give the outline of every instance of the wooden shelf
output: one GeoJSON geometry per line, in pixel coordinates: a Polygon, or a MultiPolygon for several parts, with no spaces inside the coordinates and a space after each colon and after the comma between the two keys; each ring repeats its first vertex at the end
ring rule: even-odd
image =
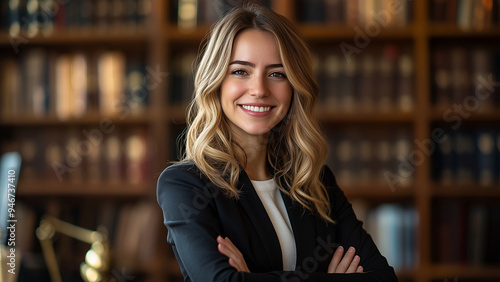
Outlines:
{"type": "Polygon", "coordinates": [[[168,25],[165,29],[165,33],[164,35],[167,40],[174,44],[187,43],[191,42],[192,43],[199,43],[207,34],[209,32],[210,26],[207,25],[203,26],[199,26],[193,29],[186,30],[180,29],[174,25],[168,25]]]}
{"type": "Polygon", "coordinates": [[[441,108],[437,109],[437,108],[433,109],[432,114],[432,121],[445,121],[445,117],[458,117],[462,119],[460,120],[467,121],[473,121],[496,122],[500,122],[500,109],[495,109],[480,111],[472,111],[470,112],[465,109],[461,110],[467,115],[463,115],[456,110],[450,104],[450,107],[445,109],[441,108]]]}
{"type": "Polygon", "coordinates": [[[349,199],[375,199],[373,198],[389,200],[387,199],[396,200],[412,199],[415,195],[415,190],[413,186],[403,187],[399,186],[392,190],[390,187],[383,185],[354,185],[350,186],[345,186],[341,187],[341,188],[349,199]]]}
{"type": "Polygon", "coordinates": [[[145,28],[134,28],[119,27],[106,29],[92,28],[80,28],[56,30],[48,35],[39,34],[34,37],[30,38],[22,35],[13,39],[8,35],[8,31],[4,30],[0,32],[4,36],[0,36],[0,46],[11,46],[11,39],[15,42],[23,42],[20,44],[39,45],[65,45],[86,44],[107,43],[118,44],[122,43],[133,44],[147,44],[149,34],[145,28]]]}
{"type": "Polygon", "coordinates": [[[428,31],[430,38],[454,38],[452,39],[461,38],[466,39],[470,38],[489,37],[495,37],[499,38],[500,34],[500,25],[494,26],[489,27],[482,30],[468,29],[461,29],[455,24],[431,23],[428,31]]]}
{"type": "MultiPolygon", "coordinates": [[[[298,23],[299,31],[306,40],[313,41],[352,39],[353,40],[357,33],[355,29],[352,27],[344,25],[318,24],[308,24],[298,23]]],[[[385,28],[381,27],[380,33],[373,37],[372,38],[388,40],[386,39],[407,39],[411,40],[413,37],[413,25],[400,28],[385,28]]],[[[360,26],[359,27],[364,33],[364,27],[360,26]]]]}
{"type": "Polygon", "coordinates": [[[459,265],[451,265],[440,264],[429,267],[429,273],[429,278],[436,279],[449,279],[454,277],[458,277],[459,281],[463,279],[471,278],[478,279],[498,279],[500,276],[500,265],[494,266],[476,266],[467,264],[459,265]]]}
{"type": "Polygon", "coordinates": [[[41,180],[26,180],[20,179],[17,186],[16,195],[20,197],[58,196],[87,197],[94,197],[98,196],[103,197],[120,197],[143,197],[154,196],[156,183],[151,183],[131,184],[127,182],[118,183],[100,182],[93,183],[91,182],[84,182],[78,183],[67,180],[61,182],[50,180],[45,181],[41,180]]]}
{"type": "Polygon", "coordinates": [[[38,117],[30,115],[6,116],[0,118],[0,125],[5,126],[47,126],[70,125],[82,125],[106,123],[107,125],[112,124],[125,124],[129,125],[140,124],[146,124],[158,117],[150,113],[146,115],[129,115],[123,118],[117,117],[107,117],[99,115],[93,115],[89,114],[79,118],[70,118],[63,120],[53,115],[49,116],[38,117]]]}
{"type": "Polygon", "coordinates": [[[483,186],[479,184],[461,185],[444,185],[434,184],[432,187],[432,195],[439,197],[453,197],[476,198],[495,198],[500,199],[500,185],[483,186]]]}
{"type": "Polygon", "coordinates": [[[350,112],[341,112],[343,111],[334,112],[326,108],[319,108],[315,113],[318,119],[322,122],[331,122],[354,123],[412,123],[414,119],[414,114],[411,112],[350,112]]]}
{"type": "Polygon", "coordinates": [[[183,105],[180,105],[172,106],[169,111],[166,117],[168,121],[178,124],[179,123],[185,123],[186,121],[187,108],[187,104],[183,105]]]}

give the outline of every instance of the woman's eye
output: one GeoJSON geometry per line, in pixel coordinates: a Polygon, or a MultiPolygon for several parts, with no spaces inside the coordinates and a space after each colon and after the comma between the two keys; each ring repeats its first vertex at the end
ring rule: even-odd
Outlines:
{"type": "Polygon", "coordinates": [[[286,78],[286,75],[282,73],[276,72],[272,72],[270,76],[272,77],[279,78],[286,78]]]}
{"type": "Polygon", "coordinates": [[[242,76],[247,74],[246,71],[242,70],[235,70],[231,73],[238,76],[242,76]]]}

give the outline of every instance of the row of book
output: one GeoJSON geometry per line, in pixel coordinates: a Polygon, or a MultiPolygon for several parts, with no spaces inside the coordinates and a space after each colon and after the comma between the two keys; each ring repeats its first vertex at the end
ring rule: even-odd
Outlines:
{"type": "Polygon", "coordinates": [[[411,171],[406,170],[411,162],[408,160],[410,153],[414,150],[411,138],[411,133],[409,129],[373,128],[364,128],[337,129],[333,129],[328,133],[329,147],[329,152],[327,163],[333,170],[341,186],[347,187],[354,185],[388,185],[388,189],[393,189],[396,187],[404,187],[412,184],[414,175],[411,171]],[[405,170],[401,170],[402,164],[404,164],[405,170]]]}
{"type": "Polygon", "coordinates": [[[412,20],[413,8],[413,2],[406,0],[313,0],[297,0],[297,17],[300,22],[312,23],[343,24],[350,26],[364,25],[369,26],[375,25],[382,28],[390,27],[388,28],[401,27],[406,25],[412,20]]]}
{"type": "Polygon", "coordinates": [[[363,228],[371,235],[381,254],[385,256],[389,264],[397,270],[409,270],[414,269],[418,260],[418,245],[417,238],[418,214],[415,208],[409,205],[401,204],[388,203],[377,206],[370,206],[362,201],[353,201],[352,205],[358,219],[363,222],[363,228]]]}
{"type": "MultiPolygon", "coordinates": [[[[497,127],[493,128],[487,128],[470,130],[466,129],[456,130],[445,130],[441,138],[437,138],[436,151],[432,156],[432,173],[435,180],[439,183],[447,185],[464,184],[477,184],[485,186],[497,185],[500,184],[500,129],[497,127]]],[[[426,146],[427,150],[434,146],[426,146]]]]}
{"type": "Polygon", "coordinates": [[[446,199],[438,201],[433,208],[433,231],[432,250],[433,260],[440,263],[452,263],[461,264],[466,263],[476,265],[498,265],[500,262],[500,255],[498,251],[500,248],[500,216],[500,209],[498,201],[483,201],[479,202],[471,201],[446,199]]]}
{"type": "Polygon", "coordinates": [[[433,51],[432,58],[432,74],[433,99],[435,104],[438,108],[445,109],[449,108],[455,104],[467,106],[475,111],[490,110],[500,107],[500,99],[498,94],[498,90],[500,75],[500,53],[497,48],[479,47],[468,49],[461,47],[443,47],[439,46],[433,51]]]}
{"type": "Polygon", "coordinates": [[[500,24],[500,0],[494,0],[479,1],[473,0],[432,0],[430,3],[430,18],[435,22],[440,22],[452,24],[455,24],[459,27],[465,29],[471,29],[480,30],[500,24]]]}
{"type": "Polygon", "coordinates": [[[125,118],[130,115],[144,113],[148,105],[149,90],[158,83],[155,79],[163,79],[158,74],[152,75],[148,73],[156,69],[146,67],[143,58],[129,55],[119,51],[84,52],[60,53],[38,48],[28,50],[19,58],[4,58],[0,67],[1,110],[5,116],[25,115],[38,117],[55,116],[62,120],[81,117],[89,113],[98,113],[104,116],[125,118]]]}
{"type": "Polygon", "coordinates": [[[0,2],[0,12],[1,17],[0,28],[4,28],[9,30],[9,35],[13,37],[22,36],[20,37],[29,38],[41,34],[46,35],[50,34],[57,29],[70,29],[73,31],[77,29],[108,30],[111,28],[120,28],[120,31],[130,32],[139,27],[144,27],[152,11],[151,0],[73,0],[69,1],[51,0],[8,0],[0,2]]]}
{"type": "MultiPolygon", "coordinates": [[[[66,201],[56,202],[52,201],[45,204],[29,202],[29,204],[19,201],[16,205],[16,216],[18,220],[16,236],[16,271],[20,281],[50,281],[45,259],[35,234],[43,216],[51,216],[68,223],[90,230],[97,230],[106,234],[111,248],[111,255],[113,259],[109,275],[117,281],[125,279],[121,275],[135,275],[142,270],[133,265],[149,263],[154,260],[158,246],[160,225],[161,215],[155,203],[141,200],[133,202],[118,202],[106,200],[94,201],[82,199],[67,199],[66,201]]],[[[77,240],[61,233],[56,233],[53,242],[54,249],[63,281],[81,281],[79,267],[85,260],[85,255],[92,245],[77,240]]]]}
{"type": "Polygon", "coordinates": [[[320,103],[333,111],[350,111],[379,112],[395,111],[408,112],[412,110],[414,105],[414,61],[410,51],[391,44],[379,49],[375,47],[357,54],[346,55],[339,52],[321,51],[315,56],[314,67],[317,79],[320,86],[320,103]]]}
{"type": "MultiPolygon", "coordinates": [[[[320,89],[320,104],[332,111],[343,111],[386,112],[391,111],[410,112],[414,106],[414,63],[409,51],[392,45],[387,45],[382,48],[373,48],[364,51],[358,55],[350,55],[348,59],[340,53],[322,50],[314,55],[314,70],[320,89]]],[[[192,99],[194,88],[193,82],[194,70],[194,64],[197,55],[195,51],[187,51],[172,57],[171,80],[170,78],[171,94],[170,98],[172,103],[185,104],[192,99]]]]}
{"type": "Polygon", "coordinates": [[[170,1],[169,8],[170,12],[169,16],[171,23],[177,24],[180,29],[193,29],[200,25],[209,25],[221,18],[227,11],[234,7],[242,4],[248,2],[256,3],[267,7],[271,7],[271,0],[180,0],[176,1],[170,1]]]}
{"type": "Polygon", "coordinates": [[[150,155],[149,150],[150,146],[147,129],[138,126],[123,128],[111,123],[104,122],[99,126],[80,128],[70,128],[64,131],[53,128],[44,128],[14,132],[12,140],[4,141],[3,151],[19,151],[22,157],[21,179],[33,181],[39,180],[56,181],[63,183],[90,183],[94,184],[115,183],[143,184],[150,180],[150,155]]]}

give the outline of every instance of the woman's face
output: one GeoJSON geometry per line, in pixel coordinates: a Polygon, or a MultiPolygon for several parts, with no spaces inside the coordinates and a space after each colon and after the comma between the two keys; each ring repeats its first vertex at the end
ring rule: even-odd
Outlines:
{"type": "Polygon", "coordinates": [[[284,70],[276,41],[271,33],[254,29],[250,29],[241,32],[235,39],[228,70],[221,85],[221,103],[223,111],[229,121],[232,131],[241,138],[251,135],[265,135],[284,118],[290,106],[292,94],[292,89],[284,70]]]}

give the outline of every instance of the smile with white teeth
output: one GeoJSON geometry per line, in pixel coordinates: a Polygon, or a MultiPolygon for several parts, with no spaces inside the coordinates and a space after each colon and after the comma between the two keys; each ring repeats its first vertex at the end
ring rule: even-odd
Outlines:
{"type": "Polygon", "coordinates": [[[252,106],[242,105],[243,108],[250,111],[255,112],[266,112],[270,110],[272,108],[270,107],[256,107],[252,106]]]}

